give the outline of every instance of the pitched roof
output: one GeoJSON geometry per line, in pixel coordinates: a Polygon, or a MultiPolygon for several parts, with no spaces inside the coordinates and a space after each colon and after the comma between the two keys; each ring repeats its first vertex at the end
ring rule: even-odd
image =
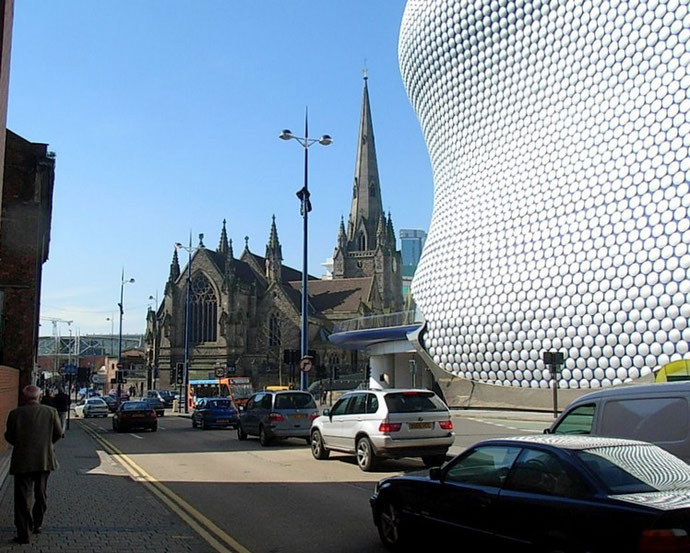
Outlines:
{"type": "MultiPolygon", "coordinates": [[[[368,303],[369,298],[374,281],[374,277],[325,280],[316,280],[310,281],[308,289],[310,302],[316,311],[321,312],[331,311],[338,312],[357,312],[362,302],[368,303]]],[[[301,281],[289,282],[289,284],[297,293],[301,294],[301,281]]]]}

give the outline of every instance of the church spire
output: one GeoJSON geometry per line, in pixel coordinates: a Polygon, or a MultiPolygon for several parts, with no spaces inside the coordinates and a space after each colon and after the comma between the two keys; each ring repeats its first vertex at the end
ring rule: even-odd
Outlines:
{"type": "Polygon", "coordinates": [[[378,221],[383,211],[373,128],[368,89],[368,77],[365,73],[364,80],[363,95],[358,140],[352,201],[348,225],[348,251],[376,250],[376,233],[378,221]]]}
{"type": "Polygon", "coordinates": [[[178,256],[177,252],[177,248],[174,249],[173,257],[171,262],[170,269],[169,282],[175,282],[179,278],[180,274],[180,268],[178,256]]]}
{"type": "Polygon", "coordinates": [[[229,251],[229,247],[227,234],[226,227],[226,221],[224,218],[223,222],[221,234],[218,249],[217,247],[217,252],[224,255],[227,255],[229,251]]]}

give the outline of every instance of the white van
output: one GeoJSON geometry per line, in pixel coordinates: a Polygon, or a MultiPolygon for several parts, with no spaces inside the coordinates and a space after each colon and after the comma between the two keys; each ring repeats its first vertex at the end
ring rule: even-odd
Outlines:
{"type": "Polygon", "coordinates": [[[690,464],[690,381],[681,382],[626,386],[609,388],[585,395],[573,401],[553,424],[543,433],[556,434],[588,434],[601,436],[636,439],[656,444],[690,464]]]}

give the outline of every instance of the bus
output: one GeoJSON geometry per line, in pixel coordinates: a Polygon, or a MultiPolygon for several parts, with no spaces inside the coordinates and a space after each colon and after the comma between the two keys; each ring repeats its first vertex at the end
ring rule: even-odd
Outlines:
{"type": "Polygon", "coordinates": [[[193,408],[197,398],[214,397],[231,397],[236,406],[245,405],[253,391],[250,377],[227,377],[225,378],[190,380],[188,394],[189,408],[193,408]]]}

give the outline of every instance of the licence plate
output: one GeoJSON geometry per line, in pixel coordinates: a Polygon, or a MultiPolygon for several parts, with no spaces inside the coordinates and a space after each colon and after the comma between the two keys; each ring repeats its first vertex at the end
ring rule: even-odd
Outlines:
{"type": "Polygon", "coordinates": [[[429,422],[424,422],[420,423],[408,423],[409,428],[412,429],[431,429],[433,425],[433,423],[429,422]]]}
{"type": "Polygon", "coordinates": [[[217,419],[216,422],[219,423],[227,423],[228,421],[228,419],[217,419]]]}
{"type": "Polygon", "coordinates": [[[299,419],[303,419],[307,417],[307,415],[305,414],[294,414],[293,413],[292,418],[299,419]]]}
{"type": "Polygon", "coordinates": [[[143,414],[134,414],[133,413],[132,418],[143,418],[146,416],[143,414]]]}

